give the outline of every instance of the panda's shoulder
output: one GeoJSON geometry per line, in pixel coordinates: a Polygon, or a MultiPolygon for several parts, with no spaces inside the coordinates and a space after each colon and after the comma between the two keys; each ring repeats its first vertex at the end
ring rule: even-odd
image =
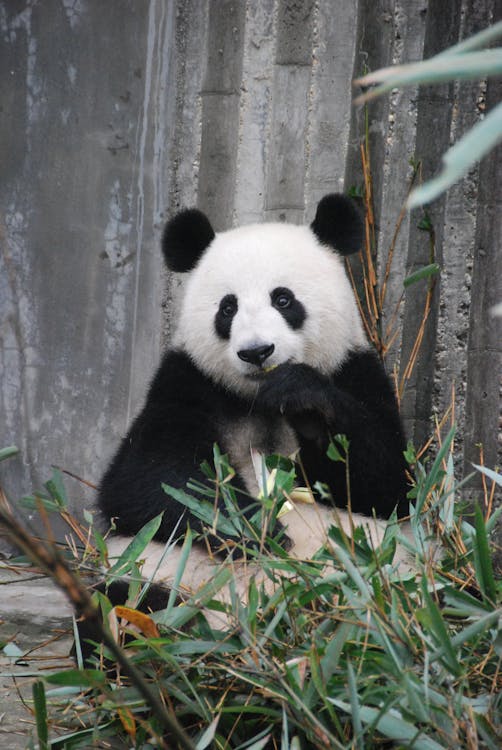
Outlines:
{"type": "Polygon", "coordinates": [[[366,347],[350,352],[342,364],[333,375],[333,381],[336,386],[359,397],[363,400],[376,398],[380,400],[384,399],[394,402],[395,397],[394,390],[389,377],[381,360],[377,353],[373,348],[366,347]]]}
{"type": "Polygon", "coordinates": [[[212,380],[200,370],[188,355],[181,350],[171,349],[165,353],[150,386],[147,402],[158,401],[165,402],[166,398],[173,397],[178,401],[182,400],[185,395],[193,399],[198,394],[205,398],[216,389],[212,380]]]}

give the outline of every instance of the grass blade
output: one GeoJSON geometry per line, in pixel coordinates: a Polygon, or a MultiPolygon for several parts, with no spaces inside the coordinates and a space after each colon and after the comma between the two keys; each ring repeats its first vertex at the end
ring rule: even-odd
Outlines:
{"type": "MultiPolygon", "coordinates": [[[[411,747],[415,750],[444,750],[444,745],[440,745],[433,739],[425,736],[412,724],[404,720],[398,712],[391,709],[384,712],[378,709],[367,706],[360,706],[360,719],[366,724],[375,726],[378,730],[389,739],[398,742],[406,743],[406,747],[411,747]]],[[[352,705],[338,699],[327,699],[339,708],[350,714],[352,710],[352,705]]]]}
{"type": "Polygon", "coordinates": [[[37,735],[39,746],[39,750],[48,750],[49,746],[48,741],[47,708],[46,703],[45,688],[43,682],[39,680],[33,683],[32,690],[36,722],[37,735]]]}
{"type": "Polygon", "coordinates": [[[497,590],[494,576],[490,550],[484,519],[481,509],[477,503],[475,509],[475,542],[473,546],[475,567],[477,578],[481,591],[489,601],[495,602],[497,590]]]}
{"type": "Polygon", "coordinates": [[[107,580],[113,580],[128,572],[132,564],[135,563],[147,545],[153,538],[159,527],[162,519],[163,512],[146,523],[121,554],[118,559],[107,572],[107,580]]]}

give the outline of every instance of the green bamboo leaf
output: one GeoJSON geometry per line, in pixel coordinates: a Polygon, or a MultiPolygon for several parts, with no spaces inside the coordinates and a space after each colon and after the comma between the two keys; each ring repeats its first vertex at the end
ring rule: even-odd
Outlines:
{"type": "Polygon", "coordinates": [[[490,479],[500,486],[502,486],[502,476],[501,474],[490,469],[484,466],[473,464],[474,468],[484,474],[490,479]]]}
{"type": "Polygon", "coordinates": [[[439,175],[413,191],[410,195],[407,204],[410,209],[431,201],[447,189],[467,173],[474,164],[479,161],[502,140],[502,102],[489,112],[484,119],[476,124],[464,137],[448,150],[443,157],[443,170],[439,175]]]}
{"type": "Polygon", "coordinates": [[[211,528],[216,524],[216,528],[222,535],[235,537],[239,536],[238,531],[233,523],[220,513],[216,519],[214,504],[194,497],[181,490],[162,483],[162,489],[174,499],[189,509],[195,517],[211,528]]]}
{"type": "Polygon", "coordinates": [[[202,734],[197,742],[195,746],[197,750],[205,750],[213,741],[220,718],[220,714],[218,714],[209,725],[202,734]]]}
{"type": "Polygon", "coordinates": [[[351,714],[354,732],[357,740],[357,746],[364,750],[363,739],[363,728],[360,709],[361,709],[358,695],[355,674],[350,659],[347,659],[347,681],[351,710],[351,714]]]}
{"type": "Polygon", "coordinates": [[[459,590],[453,588],[449,588],[444,591],[443,596],[445,605],[444,610],[446,614],[452,614],[457,617],[461,617],[465,618],[472,617],[482,617],[486,615],[489,610],[489,605],[465,591],[459,590]]]}
{"type": "Polygon", "coordinates": [[[481,590],[488,600],[494,602],[496,598],[496,594],[497,590],[494,576],[488,537],[482,512],[478,504],[475,505],[475,542],[473,546],[475,567],[478,581],[481,590]]]}
{"type": "Polygon", "coordinates": [[[58,469],[54,467],[53,471],[53,475],[51,479],[44,484],[51,497],[57,504],[60,509],[66,509],[68,504],[66,489],[64,485],[62,472],[58,469]]]}
{"type": "Polygon", "coordinates": [[[120,576],[128,572],[132,564],[136,562],[147,545],[152,540],[160,526],[163,514],[162,512],[143,526],[112,566],[107,573],[107,580],[111,581],[120,576]]]}
{"type": "Polygon", "coordinates": [[[485,716],[479,713],[474,713],[474,718],[477,729],[488,750],[500,750],[500,733],[485,716]]]}
{"type": "Polygon", "coordinates": [[[167,639],[161,639],[157,642],[161,644],[163,654],[175,655],[181,657],[212,653],[210,655],[220,654],[227,655],[239,653],[240,649],[237,645],[223,641],[219,643],[218,641],[193,639],[172,642],[167,639]]]}
{"type": "Polygon", "coordinates": [[[462,41],[438,54],[435,58],[439,57],[461,53],[484,47],[496,40],[502,38],[502,20],[493,25],[462,41]]]}
{"type": "Polygon", "coordinates": [[[473,639],[486,632],[497,623],[502,616],[502,607],[492,612],[481,617],[455,635],[451,640],[452,645],[454,648],[458,648],[473,639]]]}
{"type": "Polygon", "coordinates": [[[271,735],[267,729],[257,735],[257,739],[251,744],[246,743],[246,744],[242,746],[242,750],[259,750],[263,750],[268,744],[270,740],[271,735]]]}
{"type": "Polygon", "coordinates": [[[18,448],[15,446],[9,446],[2,449],[0,449],[0,462],[18,454],[19,452],[18,448]]]}
{"type": "Polygon", "coordinates": [[[341,654],[346,644],[351,638],[354,627],[351,623],[341,621],[337,627],[335,634],[326,647],[324,655],[321,659],[320,665],[325,682],[327,682],[338,668],[341,654]]]}
{"type": "Polygon", "coordinates": [[[424,598],[425,608],[416,612],[416,616],[420,623],[428,627],[436,642],[440,647],[436,653],[437,657],[442,659],[449,670],[457,677],[462,674],[462,668],[460,664],[453,644],[451,640],[441,612],[429,593],[427,580],[424,576],[422,580],[422,593],[424,598]]]}
{"type": "Polygon", "coordinates": [[[441,271],[440,266],[436,263],[432,263],[417,270],[404,279],[403,284],[406,288],[419,281],[425,278],[428,278],[437,274],[441,271]]]}
{"type": "Polygon", "coordinates": [[[365,581],[358,568],[352,561],[346,552],[340,547],[335,547],[333,551],[334,555],[338,558],[342,566],[354,583],[358,589],[362,597],[362,601],[366,603],[372,600],[372,591],[367,581],[365,581]]]}
{"type": "Polygon", "coordinates": [[[48,735],[47,712],[46,700],[44,683],[39,680],[32,684],[32,691],[36,721],[37,735],[39,746],[39,750],[48,750],[48,735]]]}
{"type": "Polygon", "coordinates": [[[443,471],[442,468],[442,462],[449,450],[455,434],[456,429],[454,425],[449,431],[443,442],[429,471],[422,484],[419,484],[416,505],[416,514],[414,517],[415,522],[419,521],[418,517],[422,510],[425,501],[431,489],[440,482],[443,471]]]}
{"type": "Polygon", "coordinates": [[[114,718],[104,723],[81,730],[71,732],[51,741],[50,750],[69,750],[72,748],[80,748],[91,747],[91,744],[96,737],[103,738],[117,734],[112,729],[118,725],[114,718]],[[85,745],[80,741],[88,739],[88,743],[85,745]]]}
{"type": "Polygon", "coordinates": [[[469,51],[461,53],[439,55],[429,59],[414,63],[393,66],[370,73],[355,81],[356,85],[367,86],[382,82],[379,86],[360,97],[357,101],[368,101],[394,88],[418,84],[437,84],[454,79],[459,80],[471,80],[502,74],[502,48],[479,51],[469,51]]]}
{"type": "MultiPolygon", "coordinates": [[[[420,729],[402,718],[398,712],[392,709],[384,711],[368,706],[360,706],[360,719],[366,724],[370,724],[376,727],[376,729],[388,738],[397,742],[405,743],[415,750],[444,750],[444,745],[440,745],[434,740],[422,734],[420,729]]],[[[350,704],[335,698],[328,698],[329,701],[342,710],[351,715],[352,707],[350,704]]]]}
{"type": "Polygon", "coordinates": [[[189,526],[186,531],[179,562],[175,574],[169,596],[167,607],[167,611],[170,612],[175,605],[179,590],[181,581],[185,568],[186,563],[192,547],[192,542],[193,536],[189,526]]]}
{"type": "Polygon", "coordinates": [[[486,521],[486,531],[489,536],[492,533],[496,525],[499,518],[502,514],[502,505],[501,505],[491,513],[490,517],[486,521]]]}
{"type": "Polygon", "coordinates": [[[73,669],[62,671],[44,676],[44,680],[50,684],[62,686],[87,688],[88,687],[93,687],[97,685],[103,685],[106,681],[106,674],[100,670],[90,669],[73,669]]]}

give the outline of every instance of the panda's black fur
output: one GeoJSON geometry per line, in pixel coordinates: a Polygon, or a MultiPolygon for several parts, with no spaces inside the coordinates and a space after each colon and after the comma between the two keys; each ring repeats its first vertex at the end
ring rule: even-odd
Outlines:
{"type": "MultiPolygon", "coordinates": [[[[261,451],[275,452],[278,440],[275,434],[287,427],[297,441],[302,469],[311,485],[320,480],[329,487],[338,507],[347,506],[345,464],[328,459],[326,452],[331,437],[342,432],[349,439],[350,497],[352,511],[387,518],[396,507],[400,516],[406,514],[406,483],[403,434],[392,385],[376,353],[367,345],[348,346],[331,371],[322,371],[305,361],[280,362],[244,392],[222,380],[216,380],[211,371],[199,365],[198,356],[176,344],[164,356],[151,385],[143,409],[136,418],[104,476],[99,489],[99,506],[106,519],[114,519],[119,535],[133,535],[149,520],[163,511],[163,518],[156,539],[167,541],[175,531],[181,537],[188,523],[195,532],[201,530],[201,523],[164,492],[161,483],[184,488],[189,478],[207,482],[199,464],[212,460],[214,443],[225,446],[227,425],[253,423],[253,430],[259,430],[261,451]]],[[[207,217],[193,208],[177,215],[167,224],[161,245],[169,269],[190,273],[211,250],[216,236],[207,217]]],[[[323,197],[309,232],[313,242],[344,255],[361,249],[364,223],[354,202],[339,194],[323,197]]],[[[309,310],[294,289],[279,284],[271,293],[270,301],[292,331],[301,329],[309,310]]],[[[215,341],[229,336],[239,302],[229,287],[227,303],[215,298],[206,314],[211,317],[215,341]]],[[[237,353],[239,358],[255,364],[261,377],[268,342],[254,345],[237,353]]],[[[251,503],[245,479],[238,471],[233,481],[243,508],[251,503]]],[[[326,343],[320,339],[318,346],[322,349],[326,343]]]]}

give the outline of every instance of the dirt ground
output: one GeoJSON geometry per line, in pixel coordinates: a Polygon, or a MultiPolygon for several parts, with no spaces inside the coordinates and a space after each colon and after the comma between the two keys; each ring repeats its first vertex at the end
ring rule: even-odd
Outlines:
{"type": "Polygon", "coordinates": [[[66,668],[73,664],[69,656],[72,643],[72,627],[71,610],[62,593],[48,581],[28,573],[19,574],[7,566],[0,564],[0,748],[7,750],[24,750],[29,747],[31,738],[36,742],[36,733],[34,717],[32,710],[32,685],[38,675],[66,668]]]}

